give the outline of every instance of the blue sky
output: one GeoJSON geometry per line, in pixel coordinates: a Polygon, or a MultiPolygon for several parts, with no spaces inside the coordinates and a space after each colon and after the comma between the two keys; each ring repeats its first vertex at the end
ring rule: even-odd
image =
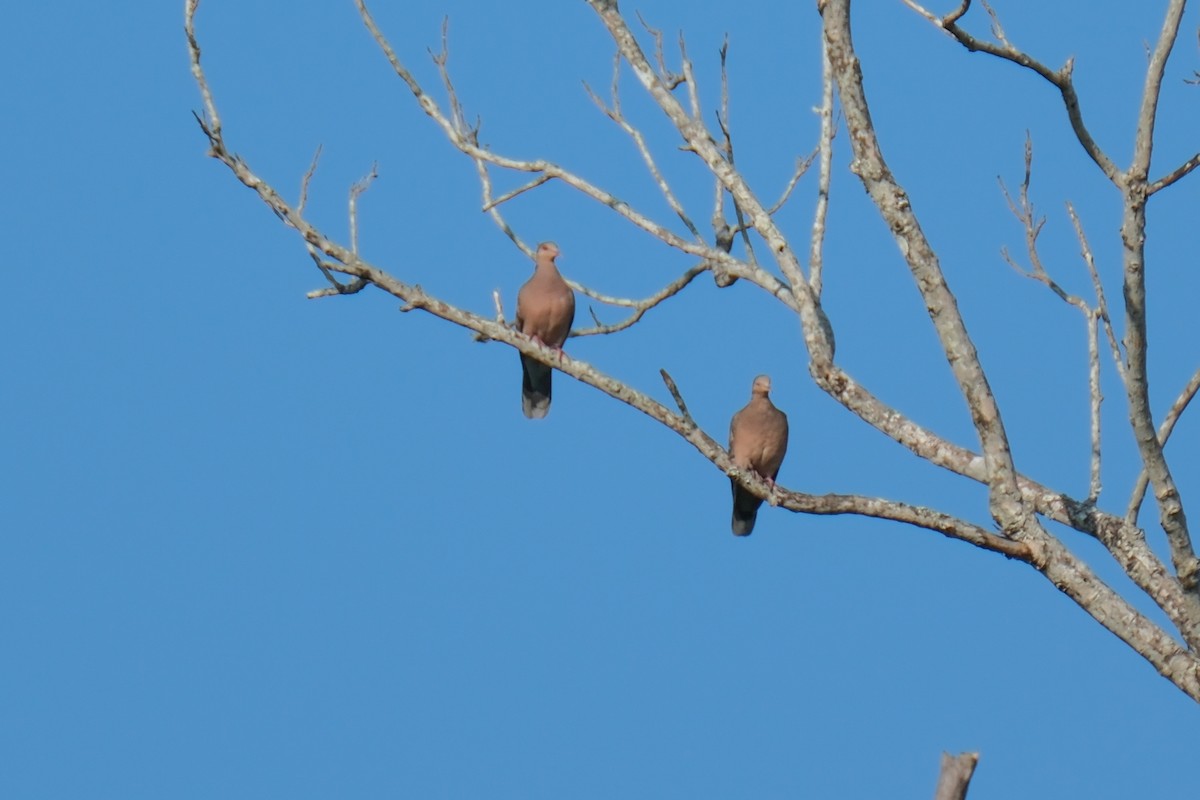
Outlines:
{"type": "MultiPolygon", "coordinates": [[[[190,113],[202,106],[187,67],[181,2],[140,1],[115,10],[93,3],[7,4],[0,99],[7,112],[0,170],[5,257],[0,587],[1,793],[8,797],[928,797],[942,750],[982,752],[970,797],[1155,797],[1192,788],[1197,707],[1029,568],[918,529],[852,518],[809,518],[765,508],[749,540],[730,536],[728,481],[679,439],[597,392],[556,375],[553,413],[541,423],[521,417],[517,355],[372,292],[311,302],[304,293],[323,285],[295,236],[213,159],[190,113]]],[[[1035,141],[1034,198],[1047,217],[1042,256],[1070,291],[1090,290],[1063,202],[1077,205],[1112,298],[1119,297],[1119,199],[1073,141],[1055,90],[1011,66],[963,51],[897,2],[857,3],[855,35],[885,153],[938,251],[992,380],[1023,472],[1079,497],[1087,493],[1085,333],[1078,313],[1002,263],[1002,245],[1022,256],[1022,234],[995,182],[1019,183],[1025,130],[1035,141]]],[[[344,239],[346,189],[378,161],[380,178],[361,202],[360,249],[373,262],[445,299],[487,314],[498,288],[510,313],[529,265],[480,209],[475,168],[444,141],[386,65],[348,0],[304,6],[272,0],[204,0],[197,26],[229,145],[292,199],[317,144],[324,152],[311,192],[310,219],[344,239]]],[[[811,384],[795,319],[745,283],[719,291],[704,277],[625,334],[570,340],[567,351],[665,400],[658,369],[671,371],[699,422],[721,440],[755,373],[770,373],[793,434],[779,481],[795,489],[879,494],[988,522],[984,491],[926,465],[853,418],[811,384]]],[[[452,71],[464,103],[498,153],[555,160],[668,223],[671,217],[627,138],[591,106],[580,81],[607,90],[613,47],[585,3],[539,1],[505,12],[468,2],[378,5],[375,17],[424,86],[442,98],[429,56],[449,15],[452,71]]],[[[969,420],[902,259],[852,175],[843,138],[836,145],[824,304],[837,330],[839,362],[884,400],[962,445],[975,446],[969,420]]],[[[670,33],[684,29],[710,114],[716,97],[716,52],[728,31],[737,160],[762,197],[774,197],[816,139],[820,60],[814,4],[763,2],[729,15],[727,4],[650,0],[622,5],[670,33]]],[[[1161,4],[995,2],[1012,40],[1056,66],[1073,54],[1084,111],[1101,145],[1127,163],[1147,41],[1161,25],[1161,4]]],[[[644,296],[691,263],[559,185],[509,203],[505,214],[526,240],[556,239],[563,272],[609,294],[644,296]]],[[[1149,234],[1153,400],[1160,415],[1195,368],[1193,227],[1200,186],[1193,178],[1153,199],[1149,234]]],[[[1154,171],[1164,172],[1196,151],[1195,12],[1169,66],[1154,171]]],[[[693,215],[707,219],[711,184],[626,75],[624,100],[693,215]]],[[[1105,509],[1121,510],[1137,471],[1121,388],[1105,361],[1105,509]]],[[[1199,481],[1193,421],[1185,417],[1167,450],[1187,501],[1199,481]]],[[[816,187],[809,175],[780,219],[795,242],[805,243],[816,187]]],[[[1121,591],[1130,587],[1095,543],[1067,531],[1064,540],[1121,591]]]]}

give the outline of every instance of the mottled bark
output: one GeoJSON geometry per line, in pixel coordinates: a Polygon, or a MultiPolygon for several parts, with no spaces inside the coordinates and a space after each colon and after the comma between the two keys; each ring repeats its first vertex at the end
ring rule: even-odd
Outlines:
{"type": "Polygon", "coordinates": [[[979,753],[961,753],[955,757],[943,752],[941,763],[941,770],[935,793],[934,800],[964,800],[967,795],[969,784],[979,759],[979,753]]]}

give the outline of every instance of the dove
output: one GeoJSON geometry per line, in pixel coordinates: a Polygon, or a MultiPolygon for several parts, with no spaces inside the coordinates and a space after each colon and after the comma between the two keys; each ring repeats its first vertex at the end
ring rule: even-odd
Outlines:
{"type": "MultiPolygon", "coordinates": [[[[773,487],[786,451],[788,439],[788,425],[786,415],[773,405],[769,397],[771,382],[769,376],[759,375],[753,380],[751,401],[733,416],[730,427],[729,451],[736,466],[753,471],[773,487]]],[[[731,479],[733,499],[732,530],[735,535],[744,536],[752,532],[759,507],[763,501],[731,479]]]]}
{"type": "MultiPolygon", "coordinates": [[[[560,251],[554,242],[542,242],[537,248],[534,274],[519,290],[517,300],[516,329],[538,342],[558,351],[559,357],[563,357],[562,348],[570,331],[575,311],[575,296],[557,269],[555,261],[560,251]]],[[[523,373],[522,394],[522,408],[525,416],[532,419],[544,418],[548,413],[551,402],[552,367],[524,354],[520,354],[523,373]]]]}

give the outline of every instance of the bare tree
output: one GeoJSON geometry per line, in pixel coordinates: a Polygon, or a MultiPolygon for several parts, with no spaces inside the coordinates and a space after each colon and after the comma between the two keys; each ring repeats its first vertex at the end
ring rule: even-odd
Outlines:
{"type": "MultiPolygon", "coordinates": [[[[969,0],[942,16],[911,0],[902,1],[957,44],[1033,72],[1060,93],[1066,121],[1082,149],[1120,197],[1123,293],[1114,311],[1104,291],[1089,241],[1074,207],[1067,208],[1094,291],[1089,298],[1067,292],[1040,259],[1038,240],[1044,222],[1031,201],[1032,141],[1025,143],[1024,180],[1013,190],[1001,188],[1024,233],[1024,257],[1003,254],[1008,262],[1079,311],[1086,331],[1091,443],[1089,493],[1079,498],[1033,479],[1015,463],[1003,416],[953,291],[902,185],[887,165],[851,35],[849,0],[817,0],[823,24],[823,85],[814,150],[800,157],[777,199],[767,202],[735,164],[725,47],[720,52],[721,81],[715,125],[702,113],[701,90],[682,35],[673,58],[662,32],[640,21],[638,31],[613,0],[586,0],[616,48],[608,97],[586,90],[605,116],[630,138],[676,220],[659,220],[555,162],[510,157],[481,143],[479,123],[470,123],[449,71],[447,36],[433,58],[442,81],[440,101],[420,85],[361,0],[355,0],[363,23],[423,113],[478,171],[483,210],[527,257],[534,249],[505,219],[504,206],[551,183],[561,183],[694,262],[645,298],[614,297],[575,283],[573,289],[601,303],[625,309],[624,319],[574,330],[572,336],[614,335],[628,329],[708,272],[720,287],[742,279],[791,311],[800,321],[812,381],[841,407],[931,465],[986,487],[990,520],[973,520],[895,499],[847,494],[811,494],[775,485],[736,467],[718,437],[697,424],[671,376],[661,373],[675,407],[657,401],[650,393],[518,333],[507,322],[498,292],[493,317],[455,306],[364,259],[358,253],[356,204],[376,173],[351,187],[348,242],[335,241],[304,216],[316,156],[303,178],[299,198],[291,203],[231,149],[202,62],[194,23],[199,0],[186,0],[186,27],[192,70],[204,103],[198,118],[212,155],[298,234],[326,285],[308,294],[312,299],[354,293],[371,285],[404,301],[403,310],[420,310],[475,332],[477,339],[504,343],[652,417],[752,493],[794,513],[875,517],[956,538],[1034,569],[1193,700],[1200,701],[1200,573],[1181,496],[1165,448],[1175,424],[1200,386],[1199,370],[1156,423],[1149,395],[1146,295],[1146,234],[1150,200],[1200,166],[1200,152],[1159,175],[1150,168],[1164,70],[1181,28],[1184,0],[1169,0],[1158,39],[1150,44],[1131,160],[1122,168],[1091,135],[1075,89],[1072,60],[1056,70],[1011,43],[991,6],[973,13],[969,0]],[[978,442],[953,442],[892,407],[851,375],[835,358],[834,325],[822,307],[824,244],[835,141],[850,150],[850,169],[867,192],[911,274],[973,423],[978,442]],[[623,111],[620,77],[629,73],[667,119],[711,181],[707,221],[691,214],[697,199],[680,196],[667,179],[646,135],[623,111]],[[1101,508],[1101,369],[1109,360],[1125,390],[1129,426],[1137,443],[1142,473],[1126,500],[1101,508]],[[1098,577],[1094,569],[1046,527],[1048,521],[1099,541],[1136,587],[1164,613],[1167,624],[1158,624],[1098,577]],[[787,235],[776,215],[814,169],[815,213],[805,239],[787,235]],[[1138,526],[1146,488],[1152,488],[1159,523],[1149,530],[1138,526]],[[504,192],[493,188],[497,175],[518,184],[504,192]],[[986,14],[991,36],[970,33],[986,14]],[[1169,564],[1154,551],[1162,544],[1169,553],[1169,564]]],[[[964,796],[976,756],[946,758],[940,797],[964,796]]]]}

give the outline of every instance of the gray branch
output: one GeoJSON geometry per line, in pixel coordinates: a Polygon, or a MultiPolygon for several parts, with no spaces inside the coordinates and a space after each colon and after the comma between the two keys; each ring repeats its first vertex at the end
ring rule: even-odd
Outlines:
{"type": "Polygon", "coordinates": [[[934,800],[965,800],[968,790],[968,786],[979,759],[979,753],[962,753],[956,756],[951,756],[947,753],[943,753],[941,761],[941,770],[935,793],[934,800]]]}

